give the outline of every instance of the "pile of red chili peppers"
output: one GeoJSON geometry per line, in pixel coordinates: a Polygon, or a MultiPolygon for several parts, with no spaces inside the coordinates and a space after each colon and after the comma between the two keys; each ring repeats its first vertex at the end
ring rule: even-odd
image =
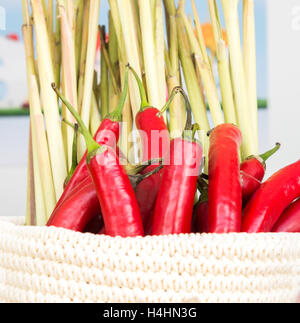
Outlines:
{"type": "Polygon", "coordinates": [[[209,132],[209,149],[208,174],[202,174],[203,157],[201,144],[195,137],[197,126],[192,124],[191,110],[187,96],[181,88],[174,88],[166,105],[161,110],[149,104],[142,82],[132,68],[127,67],[124,88],[120,101],[114,112],[105,117],[93,138],[74,109],[52,84],[53,88],[77,121],[76,128],[85,138],[87,151],[77,166],[73,164],[62,195],[55,208],[48,222],[47,226],[54,226],[76,231],[125,237],[194,233],[269,232],[300,232],[300,161],[281,169],[263,183],[266,167],[266,160],[280,148],[280,143],[269,151],[259,156],[251,156],[241,163],[239,153],[243,138],[238,126],[230,124],[221,124],[209,132]],[[136,167],[136,172],[128,172],[135,167],[125,167],[123,154],[118,147],[122,117],[122,111],[128,91],[128,72],[133,73],[140,90],[141,106],[136,116],[136,126],[140,133],[143,152],[144,167],[136,167]],[[187,111],[187,120],[185,129],[181,137],[171,138],[163,114],[177,93],[184,95],[187,111]]]}

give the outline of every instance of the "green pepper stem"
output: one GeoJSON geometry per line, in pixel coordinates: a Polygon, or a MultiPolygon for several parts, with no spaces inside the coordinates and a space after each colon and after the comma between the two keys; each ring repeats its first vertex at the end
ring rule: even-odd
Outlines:
{"type": "Polygon", "coordinates": [[[128,64],[127,66],[133,74],[137,82],[139,89],[141,100],[141,105],[140,110],[142,111],[146,108],[150,106],[149,102],[148,102],[145,89],[141,79],[139,77],[135,70],[128,64]]]}
{"type": "Polygon", "coordinates": [[[268,151],[263,154],[259,155],[260,158],[265,162],[280,149],[281,145],[280,143],[276,143],[275,147],[272,149],[268,151]]]}
{"type": "Polygon", "coordinates": [[[74,117],[78,123],[80,128],[81,128],[81,132],[86,142],[88,153],[91,153],[97,150],[100,146],[93,138],[82,120],[79,115],[73,107],[60,92],[57,88],[55,83],[52,83],[51,85],[53,89],[56,93],[59,98],[61,99],[64,104],[74,117]]]}
{"type": "Polygon", "coordinates": [[[74,173],[76,169],[78,164],[77,155],[77,143],[79,127],[77,123],[73,125],[74,131],[73,143],[72,148],[72,162],[71,167],[68,173],[68,175],[65,181],[65,186],[69,182],[74,173]]]}
{"type": "Polygon", "coordinates": [[[168,110],[171,104],[174,99],[175,96],[180,92],[181,92],[181,87],[177,86],[178,87],[174,87],[168,100],[166,103],[163,107],[158,114],[159,117],[163,115],[162,114],[166,112],[167,108],[168,110]]]}
{"type": "Polygon", "coordinates": [[[184,90],[181,88],[180,87],[180,92],[182,95],[184,99],[187,111],[187,118],[185,127],[184,131],[192,130],[193,126],[192,123],[192,110],[190,102],[188,97],[184,90]]]}
{"type": "Polygon", "coordinates": [[[122,119],[123,108],[124,108],[128,92],[128,66],[126,66],[125,77],[123,92],[122,92],[120,100],[117,107],[116,108],[113,112],[110,113],[105,117],[113,121],[120,122],[122,119]]]}
{"type": "Polygon", "coordinates": [[[192,130],[192,139],[196,138],[195,137],[196,131],[200,130],[200,126],[196,123],[194,125],[193,123],[192,130]]]}
{"type": "Polygon", "coordinates": [[[77,145],[78,133],[79,127],[77,123],[74,126],[74,134],[72,148],[72,163],[70,171],[70,173],[72,176],[78,164],[77,155],[77,145]]]}

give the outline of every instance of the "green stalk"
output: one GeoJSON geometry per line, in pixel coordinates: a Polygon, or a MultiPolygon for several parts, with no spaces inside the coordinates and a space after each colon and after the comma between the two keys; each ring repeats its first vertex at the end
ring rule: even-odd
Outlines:
{"type": "Polygon", "coordinates": [[[223,40],[220,20],[218,12],[217,4],[215,0],[208,0],[209,7],[213,30],[216,46],[216,54],[217,58],[218,68],[220,83],[221,94],[223,106],[225,122],[228,123],[237,124],[233,94],[231,78],[226,49],[226,45],[224,40],[223,40]]]}
{"type": "Polygon", "coordinates": [[[217,90],[213,76],[210,63],[205,60],[205,56],[203,56],[200,46],[195,36],[194,31],[192,27],[189,22],[187,17],[182,9],[180,12],[187,34],[192,52],[193,52],[197,68],[198,68],[202,80],[206,95],[208,103],[211,113],[214,125],[215,126],[224,123],[224,119],[219,100],[217,90]]]}
{"type": "Polygon", "coordinates": [[[200,124],[201,130],[208,132],[210,129],[210,127],[207,116],[206,106],[203,100],[200,87],[198,83],[197,77],[192,59],[191,54],[188,50],[189,47],[186,41],[184,33],[184,25],[180,17],[178,16],[176,17],[177,23],[177,28],[179,44],[179,52],[186,84],[190,99],[190,101],[196,123],[200,124]]]}
{"type": "Polygon", "coordinates": [[[256,52],[255,29],[255,21],[254,4],[254,0],[243,0],[243,41],[244,61],[246,82],[249,104],[250,113],[252,118],[253,128],[253,134],[256,146],[258,151],[258,117],[257,94],[256,59],[256,52]]]}
{"type": "Polygon", "coordinates": [[[59,8],[57,4],[56,9],[56,14],[55,33],[55,43],[54,62],[54,75],[56,84],[60,84],[61,70],[61,61],[62,57],[61,48],[61,27],[59,15],[59,8]]]}
{"type": "Polygon", "coordinates": [[[108,98],[109,100],[108,93],[108,69],[105,58],[104,52],[105,44],[105,40],[104,42],[105,37],[103,37],[103,32],[105,35],[105,27],[103,26],[100,33],[102,35],[101,38],[103,42],[102,44],[101,42],[101,73],[100,90],[101,110],[101,115],[102,119],[108,114],[109,108],[109,103],[108,98]]]}
{"type": "Polygon", "coordinates": [[[260,155],[259,156],[261,160],[262,160],[264,165],[265,165],[266,161],[272,156],[280,149],[281,145],[280,143],[276,143],[275,147],[264,153],[260,155]]]}
{"type": "Polygon", "coordinates": [[[78,130],[78,124],[75,124],[74,127],[74,134],[72,148],[72,164],[65,182],[65,186],[67,184],[73,175],[75,171],[78,164],[77,153],[77,148],[78,130]]]}
{"type": "Polygon", "coordinates": [[[253,125],[252,116],[249,110],[249,105],[244,68],[244,63],[241,46],[239,25],[238,20],[238,6],[239,0],[222,0],[222,3],[229,44],[229,50],[231,67],[231,71],[234,94],[236,105],[236,112],[238,124],[243,136],[243,141],[241,149],[243,159],[248,157],[250,155],[257,155],[257,147],[255,140],[253,125]]]}
{"type": "Polygon", "coordinates": [[[106,118],[108,118],[113,121],[118,122],[122,121],[122,117],[123,111],[127,97],[128,91],[128,67],[126,67],[125,76],[124,86],[123,91],[121,95],[120,100],[117,106],[114,111],[108,114],[106,118]]]}
{"type": "Polygon", "coordinates": [[[87,148],[88,154],[91,154],[99,149],[101,146],[95,141],[77,112],[73,107],[59,91],[56,86],[55,83],[52,83],[51,86],[63,103],[68,109],[74,117],[78,124],[80,128],[81,133],[83,136],[85,140],[87,148]]]}
{"type": "Polygon", "coordinates": [[[142,81],[139,77],[135,70],[130,66],[128,66],[131,71],[133,74],[136,80],[139,90],[141,99],[140,112],[144,111],[147,107],[150,107],[150,105],[147,99],[147,97],[145,89],[142,81]]]}
{"type": "MultiPolygon", "coordinates": [[[[110,59],[108,51],[106,47],[105,38],[105,26],[100,26],[98,27],[101,41],[101,51],[102,49],[101,55],[103,55],[103,58],[105,61],[106,66],[109,73],[109,74],[115,93],[118,93],[119,89],[116,78],[115,77],[114,71],[111,60],[110,59]]],[[[108,85],[108,90],[109,88],[109,83],[108,85]]]]}

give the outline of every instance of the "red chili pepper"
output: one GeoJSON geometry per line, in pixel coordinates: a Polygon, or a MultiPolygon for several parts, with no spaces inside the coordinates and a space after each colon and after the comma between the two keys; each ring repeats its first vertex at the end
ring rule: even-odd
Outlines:
{"type": "Polygon", "coordinates": [[[198,180],[198,188],[201,194],[200,197],[199,201],[196,206],[195,209],[195,229],[196,233],[208,233],[210,232],[209,225],[209,218],[208,191],[208,184],[200,177],[198,180]]]}
{"type": "Polygon", "coordinates": [[[265,153],[258,156],[251,156],[249,157],[242,163],[240,167],[241,171],[242,171],[250,175],[255,178],[259,181],[261,182],[263,179],[265,175],[266,165],[266,161],[280,149],[280,143],[276,143],[275,147],[265,153]]]}
{"type": "Polygon", "coordinates": [[[242,191],[243,205],[244,207],[253,195],[258,189],[261,185],[261,182],[254,177],[242,171],[241,170],[241,175],[242,191]]]}
{"type": "MultiPolygon", "coordinates": [[[[172,234],[191,233],[192,218],[195,194],[197,189],[197,179],[199,175],[200,168],[202,161],[202,150],[201,146],[197,141],[193,139],[193,135],[188,138],[187,134],[185,138],[176,138],[171,141],[168,153],[165,158],[165,161],[161,184],[155,205],[154,218],[152,233],[154,235],[165,235],[172,234]]],[[[191,116],[189,103],[185,94],[182,90],[189,111],[185,130],[191,130],[191,116]]]]}
{"type": "MultiPolygon", "coordinates": [[[[158,109],[150,106],[147,100],[146,93],[142,82],[133,68],[130,68],[136,80],[139,87],[141,99],[141,106],[139,111],[136,116],[136,125],[141,137],[141,143],[143,150],[143,161],[146,161],[150,159],[163,158],[169,146],[170,142],[168,129],[163,117],[158,109]]],[[[145,234],[150,234],[152,226],[155,203],[161,182],[161,172],[150,177],[142,182],[137,186],[136,193],[137,200],[140,208],[144,226],[145,234]]],[[[155,165],[151,165],[145,169],[144,173],[150,172],[159,166],[155,165]]]]}
{"type": "MultiPolygon", "coordinates": [[[[105,227],[106,234],[113,236],[120,236],[124,237],[137,236],[143,236],[144,234],[142,221],[138,205],[132,185],[122,165],[120,165],[119,159],[114,149],[107,146],[100,146],[92,137],[74,108],[63,98],[53,84],[53,87],[61,98],[66,106],[73,115],[80,127],[85,139],[87,147],[87,154],[86,163],[96,191],[100,205],[105,227]]],[[[128,75],[128,71],[126,71],[126,76],[128,75]]]]}
{"type": "MultiPolygon", "coordinates": [[[[101,228],[104,225],[99,202],[97,194],[91,177],[88,176],[76,187],[52,214],[47,224],[49,226],[64,227],[62,228],[83,232],[98,233],[101,228]]],[[[144,175],[133,175],[129,176],[132,182],[132,186],[148,177],[152,175],[150,172],[144,175]]],[[[137,169],[142,169],[143,166],[137,166],[137,169]]],[[[135,173],[134,169],[131,173],[135,173]]],[[[162,166],[159,166],[158,170],[162,166]]]]}
{"type": "Polygon", "coordinates": [[[263,183],[253,196],[245,208],[244,213],[242,227],[242,231],[251,233],[262,232],[270,232],[278,220],[282,213],[290,203],[300,196],[300,161],[299,161],[286,167],[280,170],[263,183]]]}
{"type": "Polygon", "coordinates": [[[242,136],[239,128],[231,124],[222,124],[213,129],[210,134],[209,163],[209,188],[208,192],[209,208],[209,224],[211,233],[221,233],[240,232],[241,227],[242,193],[240,173],[239,150],[242,140],[242,136]]]}
{"type": "Polygon", "coordinates": [[[101,211],[98,198],[93,184],[88,177],[82,184],[80,188],[76,188],[64,201],[60,206],[55,209],[50,218],[46,226],[53,226],[67,229],[75,231],[83,232],[83,231],[87,225],[92,219],[101,214],[101,211]]]}
{"type": "MultiPolygon", "coordinates": [[[[121,152],[117,146],[119,140],[120,132],[120,123],[122,119],[122,112],[124,105],[128,89],[127,82],[125,83],[124,89],[119,103],[116,109],[112,113],[108,114],[102,122],[97,131],[93,139],[100,145],[104,145],[112,147],[117,151],[118,156],[122,157],[121,152]]],[[[89,176],[88,170],[86,164],[87,151],[79,163],[74,172],[73,175],[66,184],[64,191],[57,204],[56,208],[59,206],[75,187],[82,182],[85,178],[89,176]]]]}
{"type": "Polygon", "coordinates": [[[272,232],[283,232],[296,233],[300,233],[300,199],[298,199],[287,207],[280,217],[279,219],[275,225],[272,230],[272,232]]]}

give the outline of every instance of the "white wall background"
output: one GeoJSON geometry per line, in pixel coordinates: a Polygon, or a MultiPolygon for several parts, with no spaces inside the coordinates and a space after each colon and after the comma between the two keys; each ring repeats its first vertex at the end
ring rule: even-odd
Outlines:
{"type": "MultiPolygon", "coordinates": [[[[282,149],[268,163],[267,177],[280,168],[299,159],[300,155],[299,133],[300,129],[300,0],[267,0],[268,20],[268,41],[269,99],[269,109],[259,111],[260,149],[262,153],[271,147],[278,141],[282,143],[282,149]]],[[[26,172],[28,137],[28,117],[6,118],[0,118],[0,216],[17,215],[24,215],[26,202],[26,172]]]]}

